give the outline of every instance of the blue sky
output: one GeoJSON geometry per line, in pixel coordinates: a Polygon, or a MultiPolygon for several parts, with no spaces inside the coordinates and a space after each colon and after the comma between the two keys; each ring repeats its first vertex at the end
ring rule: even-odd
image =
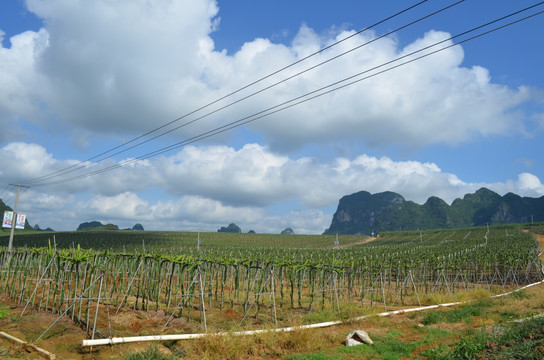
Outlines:
{"type": "MultiPolygon", "coordinates": [[[[228,1],[78,1],[12,0],[0,4],[0,167],[0,198],[13,207],[15,190],[11,183],[31,185],[21,196],[19,210],[27,212],[30,223],[59,230],[74,230],[80,222],[97,220],[129,227],[140,222],[147,229],[213,231],[233,221],[246,231],[277,233],[289,226],[297,233],[322,233],[328,226],[341,196],[362,190],[371,192],[394,191],[420,204],[430,196],[439,196],[448,202],[485,186],[502,195],[508,192],[534,197],[544,196],[542,150],[544,124],[543,15],[539,15],[312,100],[214,136],[151,157],[147,155],[329,85],[537,3],[532,1],[466,1],[458,3],[430,0],[361,34],[355,33],[419,2],[228,1]],[[104,152],[179,118],[161,131],[172,131],[153,140],[158,131],[142,138],[146,143],[97,162],[104,152]],[[217,100],[350,35],[349,39],[221,101],[217,100]],[[384,38],[376,38],[452,4],[450,8],[384,38]]],[[[485,31],[544,9],[544,4],[489,27],[485,31]]]]}

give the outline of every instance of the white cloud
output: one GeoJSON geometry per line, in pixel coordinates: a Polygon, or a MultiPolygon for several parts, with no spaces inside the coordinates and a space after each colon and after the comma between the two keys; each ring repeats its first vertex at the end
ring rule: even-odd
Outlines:
{"type": "Polygon", "coordinates": [[[22,120],[39,123],[44,117],[40,112],[44,106],[42,94],[46,85],[43,78],[36,70],[36,61],[41,55],[48,42],[48,34],[44,29],[38,32],[28,31],[10,38],[11,48],[5,48],[0,44],[0,125],[3,129],[0,133],[0,143],[10,140],[21,139],[28,133],[20,125],[22,120]]]}
{"type": "MultiPolygon", "coordinates": [[[[25,194],[21,203],[29,215],[31,221],[58,229],[74,229],[81,221],[102,220],[129,227],[140,221],[146,228],[180,230],[213,231],[233,221],[246,231],[252,229],[262,232],[278,232],[289,226],[297,233],[322,233],[330,224],[333,210],[342,196],[363,190],[373,193],[394,191],[413,201],[422,204],[429,196],[437,196],[450,203],[456,198],[475,191],[481,187],[486,187],[503,195],[509,191],[524,196],[541,197],[544,193],[544,186],[535,174],[521,173],[516,181],[508,180],[503,183],[467,183],[454,174],[443,172],[436,164],[413,161],[397,161],[385,156],[380,158],[364,155],[353,158],[336,158],[329,162],[307,157],[295,158],[279,155],[260,145],[249,144],[239,149],[222,146],[187,147],[174,155],[134,163],[111,172],[64,184],[34,187],[25,194]],[[158,194],[154,189],[162,189],[158,194]]],[[[0,149],[0,169],[10,169],[9,176],[37,176],[42,174],[28,170],[42,163],[49,165],[41,169],[57,168],[74,163],[70,160],[60,161],[55,159],[40,146],[35,144],[13,143],[0,149]],[[9,166],[16,153],[33,165],[28,167],[9,166]]],[[[7,173],[0,173],[0,182],[9,183],[7,173]]]]}
{"type": "Polygon", "coordinates": [[[544,195],[544,184],[541,183],[540,179],[536,176],[530,173],[522,173],[518,175],[518,180],[514,183],[513,183],[511,192],[515,192],[516,193],[520,192],[527,196],[540,197],[544,195]]]}
{"type": "MultiPolygon", "coordinates": [[[[512,112],[516,107],[535,96],[534,91],[525,87],[515,90],[492,83],[487,70],[481,67],[462,68],[463,50],[459,47],[454,47],[432,56],[351,86],[284,112],[258,121],[250,126],[268,135],[271,142],[277,146],[297,146],[318,141],[322,144],[341,139],[356,139],[370,145],[381,146],[399,145],[416,148],[435,143],[455,144],[469,140],[476,135],[506,134],[507,130],[518,129],[520,117],[512,112]]],[[[278,104],[282,100],[289,99],[374,67],[397,57],[447,38],[449,34],[435,31],[431,31],[404,49],[400,49],[395,39],[382,39],[347,56],[312,71],[273,90],[261,100],[262,107],[278,104]],[[270,103],[270,98],[278,100],[270,103]]],[[[296,38],[292,50],[305,54],[322,45],[314,36],[308,36],[309,29],[304,26],[301,30],[303,42],[296,38]],[[304,44],[309,51],[300,50],[304,44]]],[[[340,49],[327,51],[315,57],[313,63],[328,59],[332,55],[348,49],[348,44],[343,44],[340,49]]],[[[349,46],[371,40],[367,35],[359,35],[350,41],[349,46]]],[[[265,64],[254,61],[247,71],[257,73],[257,67],[262,68],[265,64]]],[[[337,40],[353,33],[345,32],[338,35],[337,40]]],[[[273,52],[271,45],[266,51],[273,52]]]]}
{"type": "Polygon", "coordinates": [[[125,192],[111,197],[103,196],[96,196],[86,203],[85,207],[89,213],[93,213],[101,217],[115,216],[115,218],[122,219],[131,219],[145,217],[150,213],[145,210],[148,206],[147,202],[143,201],[136,194],[125,192]]]}
{"type": "Polygon", "coordinates": [[[47,153],[46,149],[40,145],[17,142],[12,142],[0,149],[0,160],[2,164],[1,168],[5,175],[3,176],[11,176],[4,179],[8,182],[22,181],[24,179],[34,178],[46,173],[52,172],[54,166],[56,162],[53,158],[51,154],[47,153]]]}
{"type": "Polygon", "coordinates": [[[201,59],[201,47],[214,27],[213,19],[218,10],[215,1],[115,1],[77,1],[73,2],[57,1],[29,0],[27,4],[30,11],[43,19],[50,43],[37,60],[38,68],[32,74],[36,75],[43,74],[54,91],[42,92],[42,97],[59,122],[100,133],[117,132],[141,132],[153,126],[170,120],[200,101],[202,94],[207,92],[206,85],[199,80],[206,62],[201,59]]]}
{"type": "MultiPolygon", "coordinates": [[[[267,39],[248,40],[240,50],[231,56],[215,50],[211,36],[217,27],[219,8],[214,0],[188,1],[81,1],[28,0],[28,9],[44,20],[45,28],[36,33],[30,31],[12,38],[12,49],[0,49],[0,112],[3,123],[9,119],[30,118],[46,132],[73,131],[74,136],[80,136],[82,130],[102,136],[139,134],[178,117],[227,93],[312,53],[324,46],[353,33],[349,31],[318,36],[309,26],[303,25],[289,46],[273,43],[267,39]]],[[[465,142],[477,135],[506,134],[510,131],[523,131],[520,115],[513,112],[519,105],[542,97],[527,87],[512,89],[492,83],[488,71],[482,67],[463,68],[463,48],[454,47],[427,58],[251,124],[251,129],[262,134],[273,147],[288,149],[310,143],[325,144],[341,140],[352,139],[374,146],[391,146],[422,147],[429,144],[465,142]]],[[[393,38],[382,39],[272,89],[183,130],[185,136],[196,134],[280,103],[447,38],[449,33],[430,31],[404,48],[393,38]]],[[[251,89],[259,89],[374,38],[373,32],[365,32],[251,89]]],[[[231,99],[247,95],[248,90],[231,99]]]]}

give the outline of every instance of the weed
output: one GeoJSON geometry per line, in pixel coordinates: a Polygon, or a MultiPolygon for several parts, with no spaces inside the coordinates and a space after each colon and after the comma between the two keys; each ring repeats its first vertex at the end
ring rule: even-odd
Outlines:
{"type": "Polygon", "coordinates": [[[0,319],[3,319],[9,316],[10,316],[10,312],[8,310],[4,309],[0,309],[0,319]]]}
{"type": "Polygon", "coordinates": [[[424,294],[421,298],[421,305],[433,305],[447,303],[454,301],[462,302],[474,300],[479,300],[488,299],[492,294],[489,290],[482,288],[477,288],[469,290],[463,291],[458,291],[453,294],[444,294],[435,292],[428,294],[424,294]]]}
{"type": "Polygon", "coordinates": [[[529,294],[524,290],[520,290],[512,293],[509,295],[513,298],[519,300],[529,299],[532,296],[529,294]]]}
{"type": "Polygon", "coordinates": [[[463,292],[460,292],[456,294],[456,299],[457,301],[461,301],[478,300],[489,299],[491,295],[491,292],[484,288],[480,287],[463,292]]]}
{"type": "Polygon", "coordinates": [[[430,348],[420,353],[428,360],[447,360],[451,359],[451,351],[448,347],[441,345],[437,347],[430,348]]]}
{"type": "Polygon", "coordinates": [[[544,318],[534,318],[523,322],[510,324],[505,331],[501,332],[500,335],[499,340],[504,343],[512,341],[517,342],[522,341],[527,338],[532,339],[539,339],[544,340],[544,318]]]}
{"type": "Polygon", "coordinates": [[[228,335],[222,336],[209,336],[199,339],[195,342],[196,347],[195,349],[199,357],[203,359],[211,359],[217,357],[218,354],[222,354],[224,359],[234,359],[241,356],[242,354],[246,354],[250,351],[242,343],[244,339],[241,337],[238,339],[234,339],[228,335]]]}
{"type": "Polygon", "coordinates": [[[304,317],[305,321],[308,323],[318,323],[331,321],[336,320],[338,319],[338,315],[336,312],[332,312],[328,310],[324,310],[320,311],[314,311],[307,313],[304,317]]]}
{"type": "Polygon", "coordinates": [[[429,360],[444,360],[448,359],[459,360],[479,358],[492,359],[540,359],[544,358],[544,319],[539,318],[528,320],[519,324],[514,323],[506,325],[498,334],[492,335],[482,332],[477,334],[469,333],[449,349],[442,346],[422,352],[429,360]]]}
{"type": "Polygon", "coordinates": [[[425,325],[427,325],[439,323],[444,321],[444,317],[443,312],[437,311],[432,311],[424,315],[422,322],[425,325]]]}
{"type": "Polygon", "coordinates": [[[445,295],[446,294],[435,293],[432,293],[428,294],[424,294],[421,299],[421,305],[425,306],[426,305],[434,305],[446,303],[451,302],[452,300],[451,296],[445,295]]]}
{"type": "Polygon", "coordinates": [[[460,341],[455,347],[452,353],[452,358],[455,360],[467,360],[476,358],[480,353],[484,350],[487,343],[487,338],[484,332],[475,336],[467,336],[460,341]]]}
{"type": "Polygon", "coordinates": [[[397,330],[391,330],[384,336],[377,336],[373,339],[375,343],[371,346],[365,345],[341,348],[337,350],[338,353],[347,355],[368,358],[393,359],[399,359],[405,357],[409,357],[416,348],[424,344],[424,340],[406,342],[402,340],[402,333],[397,330]]]}
{"type": "Polygon", "coordinates": [[[402,333],[398,330],[389,330],[387,334],[387,338],[390,339],[398,337],[402,335],[402,333]]]}
{"type": "Polygon", "coordinates": [[[520,316],[518,313],[510,311],[504,311],[499,314],[501,319],[504,321],[510,321],[516,319],[520,316]]]}
{"type": "Polygon", "coordinates": [[[174,355],[178,357],[182,357],[186,356],[186,354],[185,349],[180,346],[179,346],[177,341],[164,341],[163,340],[162,345],[169,349],[174,355]]]}
{"type": "Polygon", "coordinates": [[[433,311],[426,314],[421,322],[425,325],[435,324],[440,322],[453,323],[462,321],[467,322],[474,316],[481,316],[483,313],[483,309],[491,307],[494,304],[489,300],[481,300],[476,303],[462,306],[451,310],[443,311],[433,311]]]}

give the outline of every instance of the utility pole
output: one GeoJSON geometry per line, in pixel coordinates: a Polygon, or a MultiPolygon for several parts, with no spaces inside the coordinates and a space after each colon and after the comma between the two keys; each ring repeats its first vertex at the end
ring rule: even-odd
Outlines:
{"type": "Polygon", "coordinates": [[[11,231],[10,233],[8,249],[9,256],[11,256],[12,252],[13,241],[15,226],[16,226],[17,212],[19,198],[20,192],[21,187],[28,188],[30,187],[28,186],[21,185],[15,184],[11,184],[9,185],[16,186],[17,186],[17,192],[15,204],[13,212],[12,221],[11,231]]]}

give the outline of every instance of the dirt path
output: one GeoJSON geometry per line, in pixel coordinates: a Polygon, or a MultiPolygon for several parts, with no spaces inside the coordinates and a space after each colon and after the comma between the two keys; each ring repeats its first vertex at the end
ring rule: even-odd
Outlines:
{"type": "Polygon", "coordinates": [[[378,238],[374,237],[368,237],[353,243],[336,246],[332,246],[331,248],[345,248],[363,244],[373,241],[378,238]]]}
{"type": "Polygon", "coordinates": [[[540,256],[541,260],[544,261],[544,235],[529,231],[530,230],[522,230],[525,232],[529,232],[535,237],[539,244],[541,249],[540,256]]]}

